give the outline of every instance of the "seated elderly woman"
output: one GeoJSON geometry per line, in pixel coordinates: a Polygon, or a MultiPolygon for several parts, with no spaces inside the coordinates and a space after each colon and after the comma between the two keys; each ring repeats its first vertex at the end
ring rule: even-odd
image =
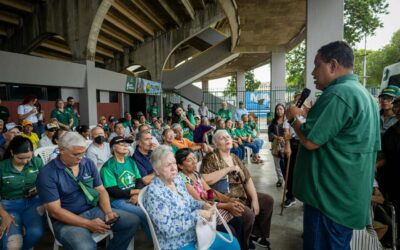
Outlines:
{"type": "Polygon", "coordinates": [[[204,143],[195,143],[186,138],[183,137],[183,130],[180,124],[176,123],[172,125],[172,128],[175,134],[175,138],[173,141],[173,143],[178,149],[183,148],[189,148],[193,150],[193,151],[197,151],[200,150],[205,153],[212,152],[213,148],[208,145],[204,143]]]}
{"type": "MultiPolygon", "coordinates": [[[[177,176],[177,168],[176,161],[170,147],[163,145],[152,151],[151,161],[156,175],[144,196],[143,204],[155,226],[155,230],[161,249],[196,249],[196,233],[195,228],[199,215],[207,219],[211,218],[213,211],[212,206],[203,201],[197,201],[190,196],[181,177],[177,176]]],[[[235,237],[233,242],[228,244],[217,236],[210,249],[240,249],[239,244],[235,237]]]]}
{"type": "Polygon", "coordinates": [[[29,139],[17,135],[10,143],[8,148],[11,158],[0,161],[0,197],[1,195],[0,210],[1,223],[0,232],[0,238],[2,242],[3,249],[32,249],[41,238],[44,232],[44,210],[41,206],[40,200],[37,194],[35,182],[40,169],[44,166],[41,159],[33,156],[33,145],[29,139]]]}
{"type": "Polygon", "coordinates": [[[142,228],[143,228],[148,238],[151,239],[151,235],[147,220],[145,215],[141,208],[137,206],[139,191],[144,185],[136,163],[131,157],[126,156],[128,152],[128,146],[132,141],[116,135],[109,144],[112,150],[112,157],[106,161],[100,171],[101,178],[106,189],[111,199],[111,207],[135,214],[140,218],[142,228]]]}
{"type": "MultiPolygon", "coordinates": [[[[180,173],[180,175],[185,183],[187,189],[189,193],[195,199],[201,201],[203,200],[211,202],[218,200],[217,207],[219,211],[231,229],[233,233],[237,238],[240,244],[242,250],[247,248],[247,239],[249,235],[245,236],[244,233],[243,226],[252,228],[253,222],[247,223],[242,220],[241,216],[244,210],[244,205],[239,201],[237,199],[231,198],[215,190],[211,189],[201,176],[199,172],[196,171],[197,159],[192,150],[185,148],[184,149],[180,149],[176,152],[175,157],[180,173]]],[[[217,220],[217,230],[226,232],[225,228],[220,220],[217,220]]]]}
{"type": "MultiPolygon", "coordinates": [[[[270,244],[267,239],[270,233],[271,220],[274,202],[272,197],[267,194],[257,192],[250,174],[247,169],[236,155],[230,153],[232,146],[232,138],[225,130],[221,130],[214,133],[213,142],[216,147],[214,152],[206,155],[203,159],[200,171],[205,181],[214,189],[230,197],[237,198],[245,205],[243,216],[243,220],[254,222],[251,239],[249,242],[249,248],[253,247],[253,242],[258,245],[269,248],[270,244]]],[[[247,236],[251,232],[245,232],[247,236]]]]}

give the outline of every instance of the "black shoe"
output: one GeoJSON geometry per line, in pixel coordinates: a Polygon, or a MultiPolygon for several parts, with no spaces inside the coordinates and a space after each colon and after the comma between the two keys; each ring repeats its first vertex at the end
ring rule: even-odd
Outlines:
{"type": "Polygon", "coordinates": [[[296,200],[294,198],[292,199],[286,199],[283,205],[285,208],[291,207],[292,205],[296,204],[296,200]]]}
{"type": "Polygon", "coordinates": [[[281,187],[282,185],[282,181],[279,180],[276,184],[276,187],[281,187]]]}
{"type": "Polygon", "coordinates": [[[258,239],[254,240],[253,241],[254,244],[264,248],[266,248],[270,249],[270,242],[265,238],[263,238],[259,237],[258,239]]]}
{"type": "Polygon", "coordinates": [[[248,249],[250,250],[254,250],[256,247],[251,239],[249,240],[248,249]]]}

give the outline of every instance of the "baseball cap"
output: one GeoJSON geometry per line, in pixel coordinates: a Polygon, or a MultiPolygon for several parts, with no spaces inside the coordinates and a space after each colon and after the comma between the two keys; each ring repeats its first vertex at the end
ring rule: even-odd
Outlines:
{"type": "Polygon", "coordinates": [[[201,119],[200,115],[194,115],[195,120],[196,118],[201,119]]]}
{"type": "Polygon", "coordinates": [[[392,85],[389,85],[389,86],[382,90],[381,94],[379,96],[385,95],[394,97],[399,96],[400,96],[400,88],[396,86],[392,85]]]}
{"type": "Polygon", "coordinates": [[[46,126],[46,130],[54,131],[54,130],[58,129],[57,125],[56,125],[52,123],[48,123],[46,126]]]}
{"type": "Polygon", "coordinates": [[[111,147],[116,144],[123,142],[128,143],[133,143],[133,140],[128,139],[121,136],[117,136],[113,138],[110,143],[110,147],[111,147]]]}
{"type": "Polygon", "coordinates": [[[11,122],[9,124],[8,122],[5,126],[6,131],[9,131],[15,128],[19,129],[19,131],[22,131],[22,127],[21,126],[16,124],[17,123],[11,122]]]}
{"type": "Polygon", "coordinates": [[[33,126],[32,122],[28,120],[24,120],[21,125],[23,126],[21,127],[24,127],[28,125],[33,126]]]}

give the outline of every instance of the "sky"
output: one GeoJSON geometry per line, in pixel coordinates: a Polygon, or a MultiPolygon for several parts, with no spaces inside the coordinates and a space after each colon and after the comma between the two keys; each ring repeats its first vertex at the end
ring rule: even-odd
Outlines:
{"type": "MultiPolygon", "coordinates": [[[[373,50],[377,50],[382,48],[389,43],[393,33],[400,29],[400,20],[399,16],[400,4],[400,0],[386,0],[389,4],[388,10],[389,14],[381,17],[384,27],[377,29],[374,35],[367,38],[367,49],[373,50]]],[[[255,77],[257,79],[264,83],[265,82],[270,82],[270,65],[265,65],[258,68],[254,69],[255,77]]],[[[218,79],[208,81],[210,88],[215,89],[224,89],[230,76],[218,79]]],[[[364,40],[355,46],[358,50],[364,48],[364,40]]],[[[196,86],[201,87],[201,83],[195,83],[196,86]]]]}

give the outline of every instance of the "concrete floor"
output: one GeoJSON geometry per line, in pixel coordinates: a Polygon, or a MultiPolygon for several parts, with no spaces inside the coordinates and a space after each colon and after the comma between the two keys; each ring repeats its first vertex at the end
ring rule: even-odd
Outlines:
{"type": "MultiPolygon", "coordinates": [[[[275,199],[270,240],[272,250],[297,250],[302,249],[302,240],[301,236],[302,232],[302,219],[303,207],[301,202],[297,201],[297,203],[291,207],[284,210],[282,216],[280,216],[283,190],[283,186],[279,188],[275,186],[277,179],[271,153],[268,149],[270,145],[266,144],[261,152],[261,156],[265,163],[261,164],[252,164],[248,166],[258,192],[264,192],[269,194],[275,199]]],[[[152,250],[152,243],[148,242],[144,233],[140,230],[135,236],[135,249],[144,250],[152,250]]],[[[52,249],[53,243],[53,238],[50,231],[47,229],[46,235],[35,249],[44,249],[42,250],[52,249]]],[[[256,249],[261,250],[265,248],[257,247],[256,249]]]]}

